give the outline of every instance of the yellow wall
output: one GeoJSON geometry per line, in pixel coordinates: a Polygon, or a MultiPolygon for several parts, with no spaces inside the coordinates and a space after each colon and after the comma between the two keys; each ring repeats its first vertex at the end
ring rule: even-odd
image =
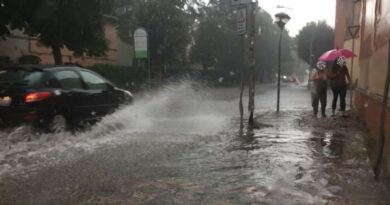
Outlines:
{"type": "Polygon", "coordinates": [[[383,95],[383,93],[385,81],[387,71],[388,45],[384,45],[380,49],[376,51],[370,59],[368,74],[368,91],[373,94],[383,95]]]}
{"type": "Polygon", "coordinates": [[[366,90],[368,95],[369,94],[380,96],[384,95],[383,94],[385,79],[387,71],[388,45],[385,45],[373,53],[372,57],[365,59],[361,59],[359,64],[360,64],[361,69],[360,73],[359,88],[366,90]]]}
{"type": "MultiPolygon", "coordinates": [[[[347,67],[348,67],[351,78],[354,83],[358,82],[359,84],[360,72],[360,67],[358,57],[356,57],[356,58],[347,60],[347,67]],[[352,60],[354,61],[353,70],[352,69],[352,60]]],[[[355,40],[354,53],[358,56],[359,56],[360,52],[360,38],[356,38],[355,40]]],[[[353,50],[352,47],[353,41],[351,38],[350,40],[344,41],[344,45],[343,48],[348,49],[352,51],[353,50]]]]}

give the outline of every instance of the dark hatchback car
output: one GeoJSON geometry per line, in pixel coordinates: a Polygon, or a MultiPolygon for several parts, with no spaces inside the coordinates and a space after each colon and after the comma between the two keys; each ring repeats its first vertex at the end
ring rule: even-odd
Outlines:
{"type": "Polygon", "coordinates": [[[51,131],[66,129],[73,129],[84,122],[95,122],[104,116],[113,112],[122,105],[130,104],[133,99],[132,94],[125,90],[117,88],[110,82],[94,72],[78,67],[56,66],[20,66],[0,68],[0,123],[3,126],[13,126],[27,123],[46,130],[51,131]]]}

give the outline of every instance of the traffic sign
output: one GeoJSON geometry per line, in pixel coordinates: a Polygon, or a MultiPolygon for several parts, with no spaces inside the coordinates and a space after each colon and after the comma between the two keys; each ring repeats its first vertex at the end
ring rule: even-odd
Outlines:
{"type": "Polygon", "coordinates": [[[139,28],[134,33],[134,44],[135,54],[135,58],[140,59],[147,59],[148,57],[148,35],[145,29],[139,28]]]}
{"type": "Polygon", "coordinates": [[[231,5],[234,5],[232,6],[237,5],[248,4],[253,3],[253,0],[231,0],[231,5]]]}
{"type": "Polygon", "coordinates": [[[246,8],[242,8],[237,10],[237,34],[240,35],[244,35],[246,34],[247,26],[247,12],[246,8]]]}

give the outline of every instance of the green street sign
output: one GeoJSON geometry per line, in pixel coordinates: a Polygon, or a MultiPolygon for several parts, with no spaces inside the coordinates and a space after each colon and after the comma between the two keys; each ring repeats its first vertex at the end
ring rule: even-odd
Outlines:
{"type": "Polygon", "coordinates": [[[147,59],[148,57],[148,35],[145,29],[139,28],[134,33],[134,40],[135,58],[138,59],[147,59]]]}
{"type": "Polygon", "coordinates": [[[147,59],[148,58],[147,51],[136,51],[135,54],[135,58],[140,59],[147,59]]]}

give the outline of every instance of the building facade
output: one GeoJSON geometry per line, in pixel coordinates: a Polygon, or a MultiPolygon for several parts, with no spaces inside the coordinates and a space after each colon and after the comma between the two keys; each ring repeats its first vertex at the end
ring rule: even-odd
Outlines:
{"type": "MultiPolygon", "coordinates": [[[[384,0],[337,0],[336,8],[335,45],[337,47],[347,48],[354,51],[359,57],[348,61],[348,66],[355,85],[353,100],[353,104],[356,108],[359,114],[366,124],[372,139],[376,140],[379,136],[380,117],[384,91],[385,81],[388,67],[390,30],[390,1],[384,0]],[[351,34],[358,29],[357,35],[353,37],[351,34]]],[[[390,174],[390,108],[386,111],[387,115],[385,127],[386,138],[385,151],[385,170],[388,175],[390,174]]]]}
{"type": "MultiPolygon", "coordinates": [[[[119,38],[117,31],[117,24],[112,20],[107,19],[104,27],[106,39],[109,41],[109,49],[104,57],[90,57],[86,56],[78,57],[74,57],[73,52],[64,47],[62,50],[62,54],[63,62],[66,63],[78,64],[86,67],[98,64],[113,64],[121,66],[132,66],[133,62],[133,47],[119,38]]],[[[0,40],[0,56],[7,57],[11,60],[12,63],[18,63],[19,58],[23,56],[30,55],[39,57],[41,60],[40,64],[54,64],[54,60],[51,49],[41,44],[38,39],[24,34],[21,30],[13,30],[11,35],[4,40],[0,40]]]]}

